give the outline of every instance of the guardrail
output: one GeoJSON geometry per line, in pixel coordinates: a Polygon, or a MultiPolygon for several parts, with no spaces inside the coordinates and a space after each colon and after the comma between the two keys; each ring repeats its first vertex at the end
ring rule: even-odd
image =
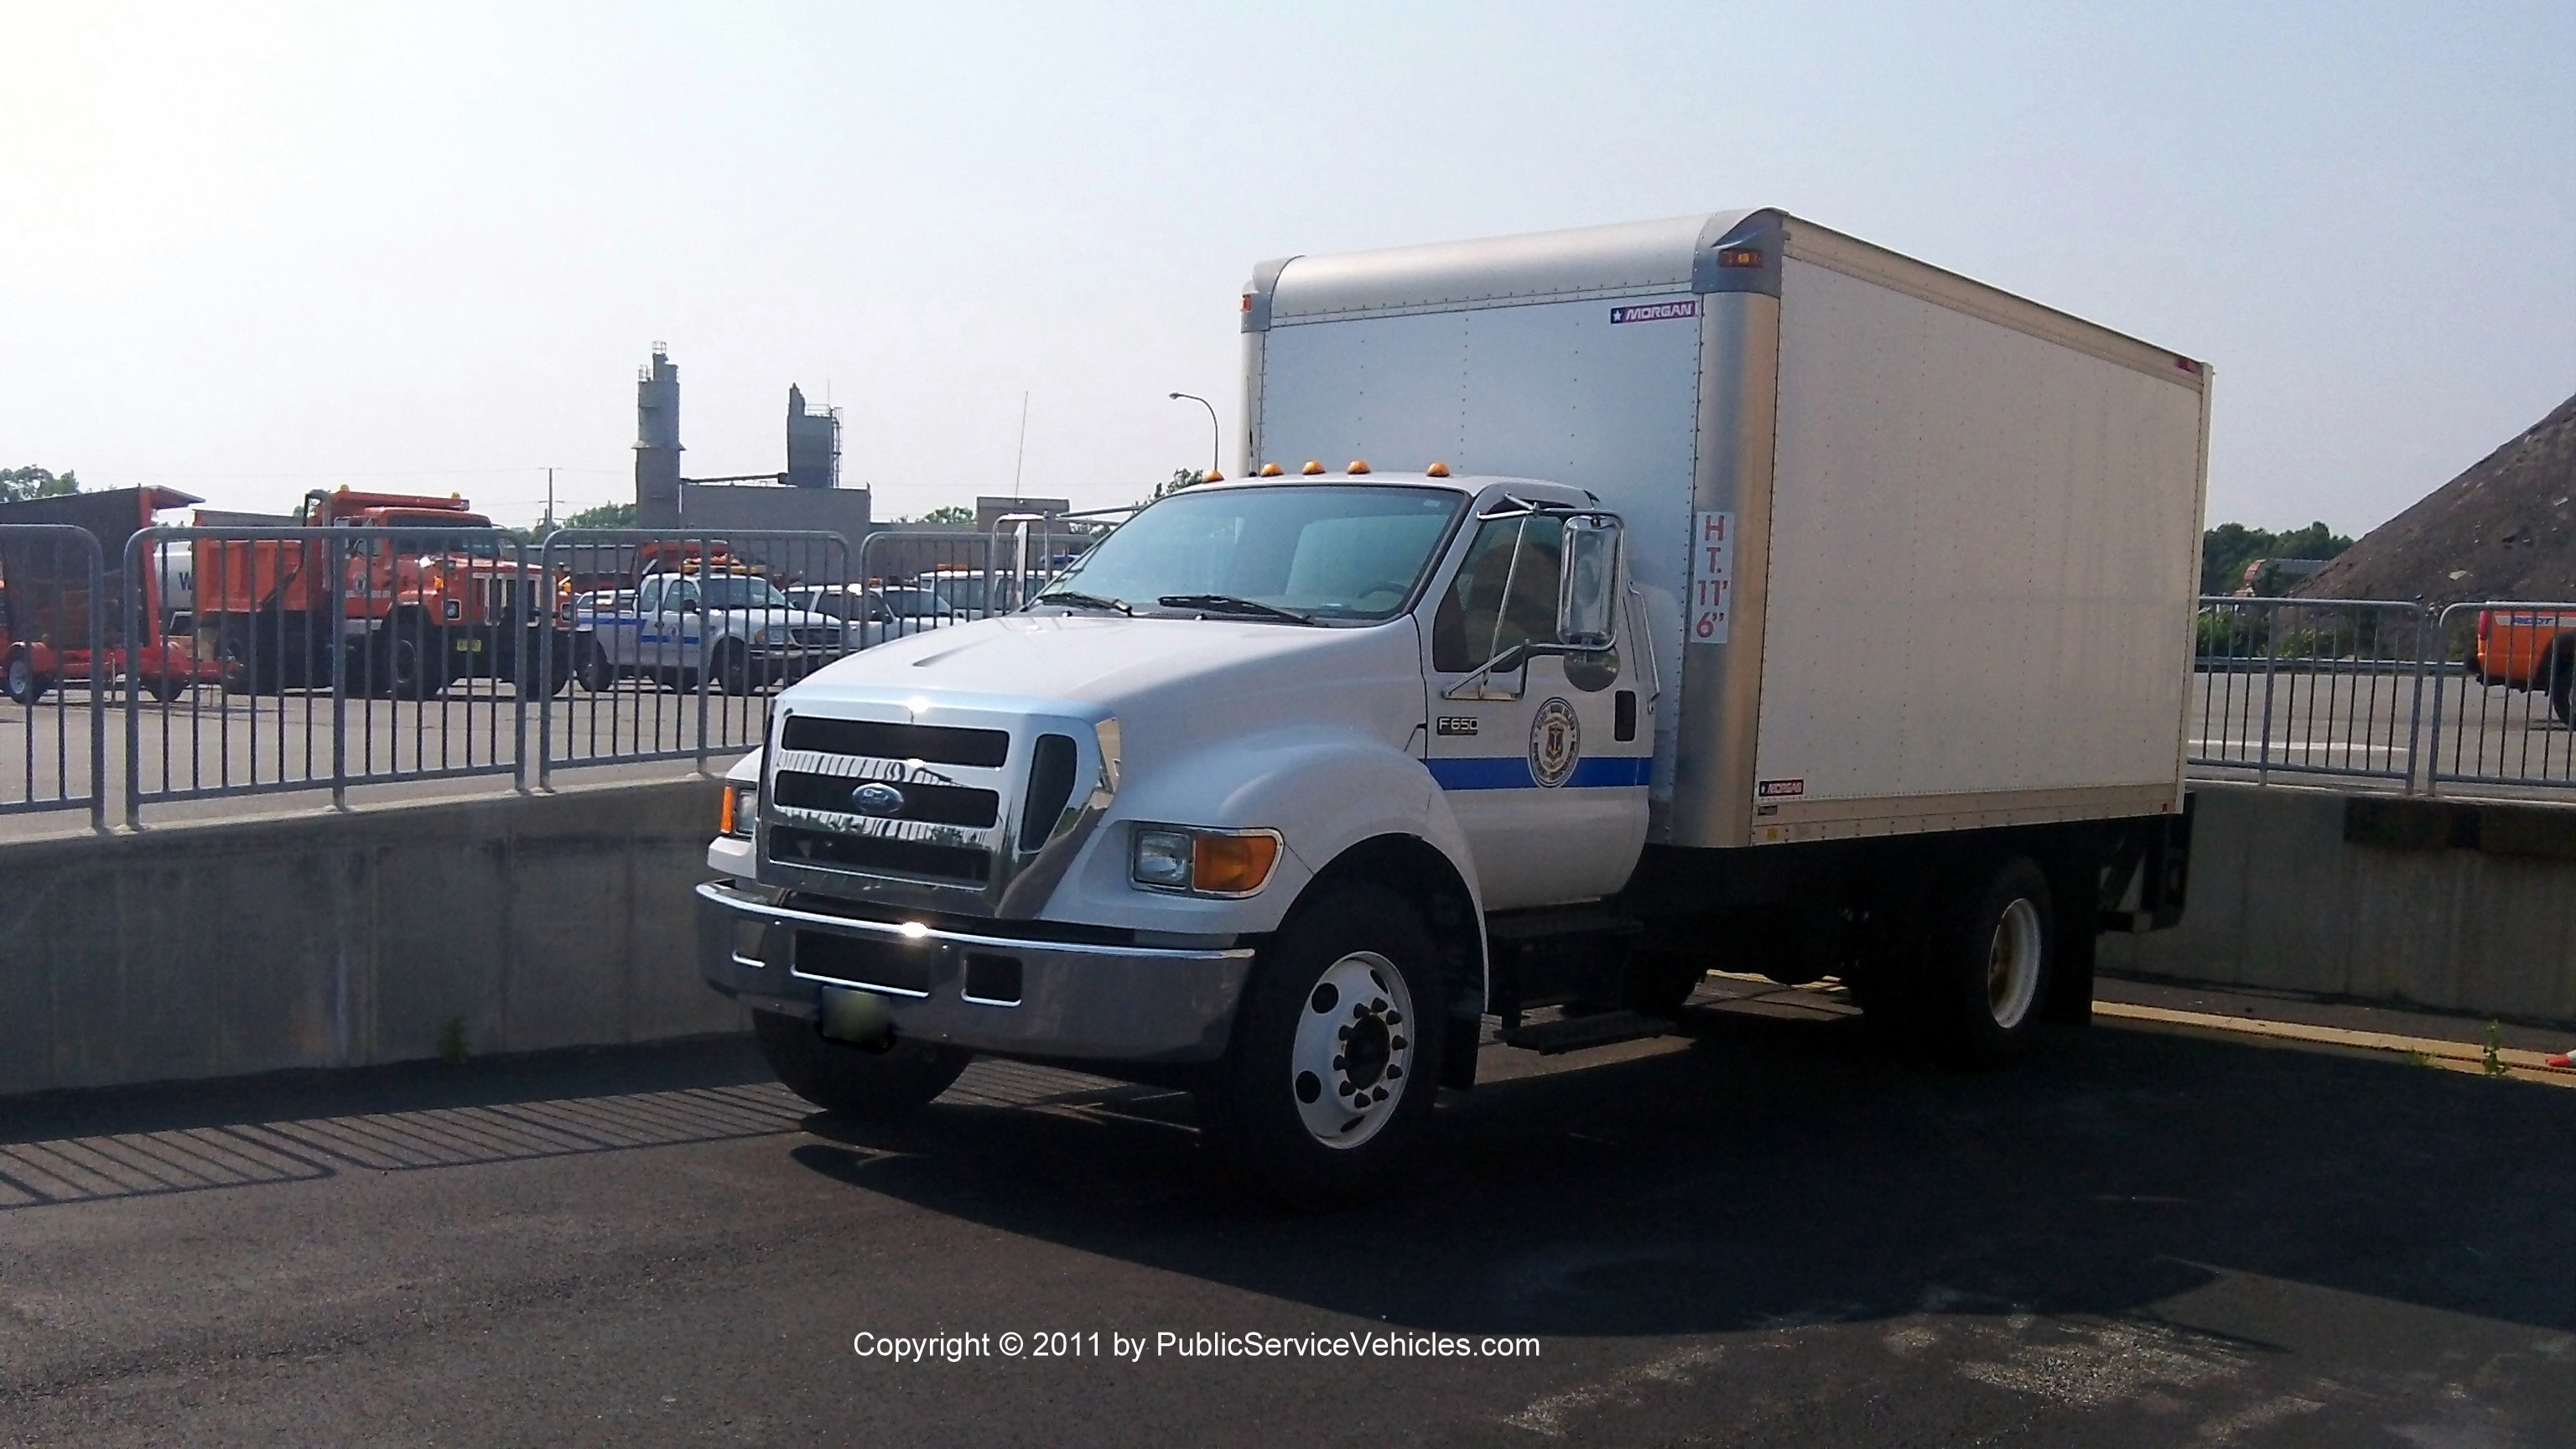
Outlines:
{"type": "Polygon", "coordinates": [[[2576,644],[2576,603],[2456,604],[2442,610],[2433,631],[2436,658],[2461,661],[2457,687],[2436,693],[2433,706],[2433,745],[2425,762],[2427,789],[2456,784],[2543,789],[2576,786],[2576,644]]]}
{"type": "Polygon", "coordinates": [[[557,530],[538,543],[485,527],[143,528],[106,569],[94,534],[58,524],[0,526],[0,662],[28,702],[0,707],[0,814],[85,807],[103,828],[112,797],[132,825],[151,807],[236,795],[323,790],[343,809],[353,788],[474,776],[507,776],[519,791],[545,787],[565,767],[723,756],[758,744],[775,690],[860,648],[1014,607],[1053,571],[1055,541],[1044,518],[1011,516],[991,530],[878,530],[855,551],[839,533],[771,530],[557,530]]]}
{"type": "Polygon", "coordinates": [[[88,807],[94,828],[105,826],[105,688],[115,675],[105,627],[109,610],[99,540],[87,530],[68,524],[0,524],[0,691],[21,716],[5,734],[16,736],[18,765],[0,780],[0,813],[88,807]],[[81,684],[85,696],[76,719],[66,684],[81,684]]]}
{"type": "MultiPolygon", "coordinates": [[[[498,530],[443,527],[143,529],[108,571],[92,534],[66,525],[0,525],[0,662],[21,702],[0,707],[0,814],[85,808],[102,828],[115,795],[132,825],[147,806],[238,794],[323,789],[343,808],[352,787],[505,774],[519,790],[546,787],[564,767],[729,755],[760,741],[774,690],[857,649],[1015,608],[1062,565],[1052,521],[1009,517],[990,530],[878,530],[853,548],[836,533],[727,530],[559,530],[535,545],[498,530]]],[[[2436,612],[2405,602],[2219,597],[2199,600],[2187,760],[2195,772],[2239,778],[2342,777],[2404,789],[2576,790],[2576,603],[2460,604],[2436,612]]]]}
{"type": "Polygon", "coordinates": [[[2354,776],[2412,783],[2425,701],[2424,609],[2413,603],[2321,601],[2280,598],[2203,598],[2195,622],[2195,694],[2187,759],[2191,765],[2254,771],[2259,780],[2278,773],[2354,776]]]}

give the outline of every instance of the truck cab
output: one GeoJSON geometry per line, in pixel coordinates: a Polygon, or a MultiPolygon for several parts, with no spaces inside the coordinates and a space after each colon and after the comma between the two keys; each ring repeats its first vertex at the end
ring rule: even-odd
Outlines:
{"type": "Polygon", "coordinates": [[[1543,481],[1366,472],[1203,486],[1152,504],[1016,613],[885,644],[833,666],[781,696],[765,751],[735,770],[711,864],[726,877],[701,889],[708,980],[747,1002],[783,1077],[820,1102],[877,1112],[938,1089],[978,1050],[1199,1086],[1221,1131],[1275,1181],[1323,1185],[1372,1174],[1376,1156],[1418,1126],[1436,1080],[1471,1081],[1479,1020],[1491,1004],[1485,921],[1600,902],[1628,881],[1645,836],[1656,694],[1652,661],[1629,642],[1638,602],[1626,578],[1620,521],[1581,490],[1543,481]]]}

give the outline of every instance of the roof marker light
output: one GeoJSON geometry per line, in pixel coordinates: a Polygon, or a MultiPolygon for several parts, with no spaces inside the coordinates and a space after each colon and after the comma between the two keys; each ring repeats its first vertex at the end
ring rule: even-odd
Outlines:
{"type": "Polygon", "coordinates": [[[1718,264],[1721,268],[1736,269],[1746,268],[1757,269],[1764,265],[1764,255],[1761,249],[1750,247],[1721,248],[1718,255],[1718,264]]]}
{"type": "Polygon", "coordinates": [[[1365,459],[1355,459],[1349,465],[1346,471],[1348,475],[1357,476],[1367,475],[1372,472],[1365,459]]]}
{"type": "Polygon", "coordinates": [[[1226,481],[1225,476],[1222,472],[1212,468],[1205,473],[1201,479],[1201,483],[1213,483],[1226,481]]]}
{"type": "Polygon", "coordinates": [[[1450,476],[1450,468],[1445,462],[1434,461],[1425,469],[1426,477],[1445,478],[1450,476]]]}
{"type": "Polygon", "coordinates": [[[1310,460],[1303,465],[1301,473],[1306,476],[1316,476],[1321,475],[1327,471],[1319,460],[1310,460]]]}
{"type": "Polygon", "coordinates": [[[1258,471],[1257,476],[1267,478],[1283,476],[1283,470],[1280,465],[1275,462],[1267,462],[1262,465],[1258,471]]]}

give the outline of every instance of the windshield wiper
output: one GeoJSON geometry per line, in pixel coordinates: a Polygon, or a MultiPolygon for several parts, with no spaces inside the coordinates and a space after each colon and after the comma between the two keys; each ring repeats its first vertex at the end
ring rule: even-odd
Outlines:
{"type": "Polygon", "coordinates": [[[1069,590],[1050,590],[1036,595],[1032,602],[1042,604],[1052,603],[1070,606],[1106,609],[1132,616],[1133,608],[1127,602],[1069,590]]]}
{"type": "Polygon", "coordinates": [[[1157,601],[1162,607],[1194,609],[1276,619],[1312,626],[1316,621],[1307,615],[1253,600],[1222,594],[1162,595],[1157,601]]]}

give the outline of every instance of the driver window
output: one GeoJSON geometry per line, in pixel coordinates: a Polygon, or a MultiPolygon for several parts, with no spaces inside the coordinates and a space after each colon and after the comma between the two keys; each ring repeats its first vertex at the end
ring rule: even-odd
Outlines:
{"type": "Polygon", "coordinates": [[[694,581],[684,581],[673,584],[667,591],[664,603],[667,609],[676,611],[699,602],[699,587],[694,581]]]}
{"type": "Polygon", "coordinates": [[[1500,653],[1523,643],[1554,641],[1559,584],[1562,519],[1536,515],[1488,520],[1479,527],[1467,557],[1441,601],[1433,621],[1433,668],[1442,673],[1463,673],[1475,670],[1500,653]]]}
{"type": "Polygon", "coordinates": [[[638,599],[638,611],[644,613],[653,613],[659,610],[664,583],[663,579],[656,577],[644,580],[638,599]]]}

